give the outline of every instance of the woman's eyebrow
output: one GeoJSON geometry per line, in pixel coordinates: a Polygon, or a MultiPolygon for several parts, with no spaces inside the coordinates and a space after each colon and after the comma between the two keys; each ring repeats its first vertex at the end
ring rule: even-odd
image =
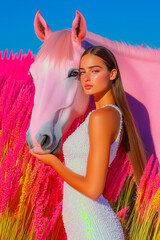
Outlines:
{"type": "MultiPolygon", "coordinates": [[[[89,69],[96,67],[103,68],[101,66],[97,65],[92,65],[94,66],[90,66],[89,69]]],[[[81,70],[82,69],[86,69],[84,68],[78,68],[81,70]]]]}

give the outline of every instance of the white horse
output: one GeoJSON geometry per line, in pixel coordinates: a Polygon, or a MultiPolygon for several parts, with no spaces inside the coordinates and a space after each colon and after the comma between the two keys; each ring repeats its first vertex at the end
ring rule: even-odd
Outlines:
{"type": "Polygon", "coordinates": [[[34,63],[31,65],[30,70],[35,86],[35,95],[30,127],[27,133],[27,144],[32,151],[39,153],[56,153],[59,148],[61,137],[70,127],[75,118],[85,113],[88,107],[89,101],[89,97],[85,95],[82,89],[78,74],[79,63],[80,57],[84,50],[90,46],[99,45],[105,46],[113,52],[118,62],[126,95],[137,126],[149,156],[153,153],[160,157],[160,126],[159,121],[160,115],[159,106],[160,84],[160,51],[147,48],[129,46],[125,44],[111,41],[98,35],[86,31],[86,23],[84,17],[76,10],[76,16],[72,24],[72,30],[63,30],[53,33],[38,10],[36,15],[34,24],[36,34],[44,43],[36,58],[34,63]]]}

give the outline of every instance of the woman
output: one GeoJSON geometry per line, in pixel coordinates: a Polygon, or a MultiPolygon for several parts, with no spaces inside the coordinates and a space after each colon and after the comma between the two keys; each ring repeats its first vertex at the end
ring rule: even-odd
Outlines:
{"type": "Polygon", "coordinates": [[[83,123],[69,136],[63,145],[63,150],[66,166],[55,156],[50,154],[41,155],[33,154],[42,163],[52,166],[64,180],[63,210],[62,211],[64,224],[68,240],[74,240],[91,239],[120,240],[124,239],[122,228],[118,219],[107,201],[103,196],[104,189],[108,167],[114,159],[121,143],[131,162],[136,182],[139,184],[141,175],[142,175],[146,160],[142,147],[129,110],[127,104],[124,91],[122,86],[120,74],[118,66],[114,56],[108,49],[100,46],[88,48],[83,54],[80,63],[80,79],[85,93],[94,96],[96,109],[90,112],[83,123]]]}

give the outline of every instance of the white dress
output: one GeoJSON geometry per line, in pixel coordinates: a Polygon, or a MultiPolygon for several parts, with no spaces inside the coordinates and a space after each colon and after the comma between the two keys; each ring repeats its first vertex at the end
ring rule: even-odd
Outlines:
{"type": "MultiPolygon", "coordinates": [[[[64,181],[63,196],[63,203],[62,214],[64,225],[68,240],[84,240],[88,239],[95,240],[124,240],[123,230],[119,221],[116,215],[110,206],[107,200],[102,195],[96,200],[94,200],[77,191],[65,182],[64,181]]],[[[93,109],[88,115],[85,120],[66,140],[63,145],[63,150],[65,161],[65,165],[73,171],[78,174],[85,176],[86,174],[87,162],[89,150],[89,136],[88,131],[89,117],[93,109]]],[[[117,106],[113,105],[106,105],[102,107],[108,106],[113,107],[119,111],[120,115],[120,123],[119,132],[115,141],[111,146],[110,156],[110,160],[109,165],[113,161],[116,155],[120,139],[121,132],[122,126],[122,114],[120,110],[117,106]]]]}

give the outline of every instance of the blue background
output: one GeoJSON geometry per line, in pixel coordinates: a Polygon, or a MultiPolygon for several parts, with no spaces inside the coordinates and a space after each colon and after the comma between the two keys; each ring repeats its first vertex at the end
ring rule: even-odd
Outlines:
{"type": "Polygon", "coordinates": [[[13,53],[18,52],[23,48],[23,53],[27,53],[29,49],[35,54],[39,51],[40,45],[43,43],[36,37],[33,25],[36,12],[40,10],[43,17],[46,20],[52,31],[71,28],[75,15],[75,11],[78,10],[82,13],[86,20],[87,26],[87,30],[105,37],[111,40],[115,40],[121,42],[125,42],[134,45],[140,45],[143,43],[145,47],[147,45],[153,48],[160,48],[160,1],[136,1],[138,0],[130,1],[107,1],[95,0],[91,1],[84,0],[78,1],[46,0],[42,1],[32,0],[23,1],[23,0],[13,1],[2,0],[0,6],[0,51],[7,49],[10,51],[13,50],[13,53]]]}

